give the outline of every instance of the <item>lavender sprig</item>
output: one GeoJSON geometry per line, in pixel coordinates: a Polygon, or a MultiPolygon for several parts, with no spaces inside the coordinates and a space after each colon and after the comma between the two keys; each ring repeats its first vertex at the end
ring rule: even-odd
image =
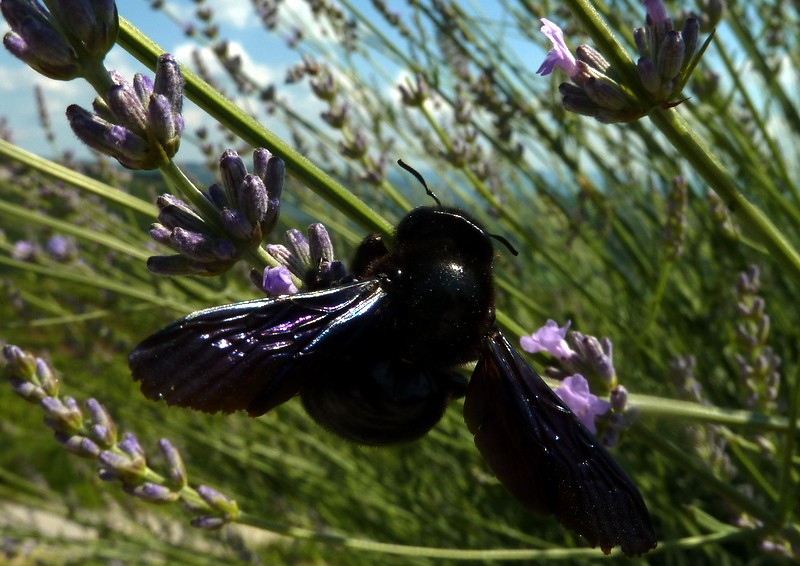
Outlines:
{"type": "Polygon", "coordinates": [[[157,443],[163,464],[155,466],[133,432],[124,432],[120,437],[112,417],[100,402],[90,398],[82,405],[72,397],[59,395],[59,380],[55,372],[47,362],[13,345],[3,347],[2,373],[16,393],[31,404],[38,404],[43,411],[45,424],[54,431],[55,439],[71,453],[97,462],[99,477],[105,481],[120,483],[124,492],[151,503],[167,504],[180,501],[192,516],[191,525],[205,529],[216,529],[236,520],[240,513],[236,502],[212,488],[202,485],[190,487],[181,454],[168,439],[162,439],[157,443]]]}

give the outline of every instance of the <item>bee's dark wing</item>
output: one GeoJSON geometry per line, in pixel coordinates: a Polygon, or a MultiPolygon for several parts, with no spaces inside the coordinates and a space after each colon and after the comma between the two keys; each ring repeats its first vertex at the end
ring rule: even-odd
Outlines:
{"type": "Polygon", "coordinates": [[[207,412],[246,410],[253,416],[262,414],[293,397],[311,380],[328,378],[338,370],[329,366],[330,360],[355,345],[377,315],[386,293],[377,278],[324,290],[270,299],[248,301],[199,311],[171,324],[140,343],[129,356],[129,363],[134,379],[141,382],[142,393],[150,399],[163,399],[168,403],[207,412]]]}
{"type": "Polygon", "coordinates": [[[476,445],[502,484],[525,506],[539,513],[552,514],[566,527],[583,536],[594,547],[598,545],[607,553],[613,546],[620,546],[626,555],[638,555],[654,548],[657,542],[646,506],[636,486],[610,455],[497,330],[486,342],[469,384],[464,409],[465,420],[475,439],[476,445]]]}

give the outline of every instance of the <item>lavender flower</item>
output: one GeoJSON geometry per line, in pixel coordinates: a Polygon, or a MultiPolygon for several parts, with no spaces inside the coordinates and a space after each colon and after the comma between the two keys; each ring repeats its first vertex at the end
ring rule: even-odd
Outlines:
{"type": "Polygon", "coordinates": [[[524,336],[520,339],[520,343],[523,350],[530,353],[536,353],[541,351],[545,351],[554,357],[561,360],[566,359],[574,355],[574,354],[565,340],[566,333],[571,323],[569,320],[563,327],[559,327],[555,320],[548,319],[545,325],[529,336],[524,336]]]}
{"type": "Polygon", "coordinates": [[[559,85],[563,107],[570,111],[593,117],[602,122],[621,122],[635,120],[647,114],[655,107],[667,107],[675,104],[674,99],[679,95],[696,63],[699,31],[698,19],[691,17],[686,19],[680,31],[675,30],[661,0],[643,1],[647,13],[645,26],[634,30],[634,38],[640,56],[636,64],[640,84],[627,85],[617,82],[619,77],[627,75],[613,68],[599,52],[590,46],[582,45],[576,49],[576,56],[572,55],[565,42],[562,30],[555,23],[543,18],[541,30],[553,45],[536,73],[547,76],[556,67],[562,69],[573,82],[559,85]]]}
{"type": "Polygon", "coordinates": [[[191,523],[199,528],[218,528],[237,519],[239,513],[238,504],[215,489],[203,485],[193,488],[188,486],[186,470],[179,452],[166,438],[159,441],[163,464],[155,468],[135,434],[128,432],[123,433],[120,441],[117,437],[117,428],[110,414],[98,400],[90,399],[84,404],[86,415],[75,398],[58,396],[58,380],[50,365],[15,346],[8,345],[3,348],[3,363],[0,367],[0,376],[6,377],[16,393],[31,404],[38,404],[45,414],[45,422],[54,432],[55,439],[71,453],[98,462],[98,477],[106,481],[120,483],[124,492],[150,503],[167,504],[180,500],[192,515],[191,523]]]}
{"type": "Polygon", "coordinates": [[[606,401],[598,399],[596,395],[590,393],[588,382],[581,374],[576,374],[564,379],[561,383],[554,391],[575,414],[581,422],[588,430],[594,434],[598,431],[595,422],[595,418],[608,412],[610,407],[610,403],[606,401]]]}
{"type": "Polygon", "coordinates": [[[549,74],[557,67],[563,71],[570,77],[574,77],[580,71],[577,62],[564,41],[564,34],[560,27],[547,19],[543,18],[540,20],[543,26],[539,29],[550,41],[552,45],[552,49],[548,52],[545,60],[535,73],[545,76],[549,74]]]}
{"type": "Polygon", "coordinates": [[[285,169],[283,161],[264,149],[256,149],[254,153],[254,173],[249,174],[243,160],[234,150],[228,150],[223,153],[219,167],[223,183],[211,185],[205,195],[208,205],[204,213],[197,212],[179,198],[165,193],[156,200],[159,210],[158,223],[151,225],[150,234],[153,239],[170,247],[179,254],[168,256],[155,256],[148,258],[148,270],[164,275],[197,274],[211,275],[225,272],[238,262],[244,254],[259,247],[265,234],[271,231],[278,219],[285,169]]]}
{"type": "Polygon", "coordinates": [[[69,105],[66,113],[72,130],[80,140],[97,151],[115,158],[125,167],[131,169],[154,169],[166,165],[178,150],[184,123],[181,113],[183,92],[183,82],[177,62],[170,54],[164,54],[158,59],[155,82],[144,74],[136,74],[132,83],[127,83],[118,73],[110,73],[114,84],[109,90],[105,100],[95,99],[94,112],[90,112],[76,105],[69,105]]]}
{"type": "MultiPolygon", "coordinates": [[[[308,227],[308,240],[298,230],[292,229],[286,232],[286,245],[267,245],[267,251],[272,257],[292,274],[309,285],[313,289],[325,288],[343,279],[347,274],[343,263],[334,259],[334,252],[332,242],[326,229],[322,224],[316,223],[308,227]]],[[[266,285],[266,273],[265,276],[264,291],[271,292],[266,285]]],[[[277,277],[277,272],[270,277],[277,277]]]]}

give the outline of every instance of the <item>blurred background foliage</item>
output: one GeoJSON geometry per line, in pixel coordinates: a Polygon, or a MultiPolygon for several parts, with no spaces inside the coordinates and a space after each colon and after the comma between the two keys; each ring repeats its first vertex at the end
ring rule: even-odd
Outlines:
{"type": "MultiPolygon", "coordinates": [[[[398,157],[420,170],[443,202],[465,208],[521,251],[517,258],[500,249],[496,267],[500,321],[511,338],[534,331],[550,317],[586,334],[613,339],[617,376],[630,393],[636,420],[612,452],[637,483],[653,516],[661,546],[640,560],[657,564],[765,564],[796,559],[799,547],[796,438],[798,337],[797,274],[740,224],[709,184],[648,120],[610,126],[562,110],[555,78],[534,76],[547,42],[538,32],[540,16],[559,22],[572,46],[592,40],[559,2],[497,1],[488,9],[479,3],[308,1],[316,27],[328,33],[324,42],[304,37],[305,22],[293,20],[288,2],[251,2],[263,23],[265,45],[283,42],[296,52],[297,64],[285,79],[268,85],[248,73],[219,32],[213,8],[198,0],[193,13],[180,19],[167,2],[152,2],[153,9],[165,10],[198,46],[210,46],[229,76],[221,82],[204,73],[201,57],[183,62],[266,126],[286,129],[285,141],[393,224],[414,206],[430,203],[417,183],[393,164],[398,157]],[[295,105],[299,88],[315,94],[322,119],[295,105]],[[411,100],[420,80],[427,87],[424,105],[411,100]],[[397,80],[412,92],[402,100],[397,80]]],[[[316,540],[326,533],[402,545],[468,550],[569,549],[583,544],[553,521],[524,511],[500,486],[476,451],[456,402],[438,427],[417,443],[383,449],[353,446],[320,429],[293,400],[261,418],[204,415],[147,401],[130,378],[126,358],[133,345],[166,323],[195,309],[259,296],[248,280],[246,265],[214,278],[165,278],[147,273],[144,259],[158,250],[146,233],[155,216],[154,197],[169,190],[157,174],[120,171],[108,158],[77,162],[66,147],[58,158],[43,163],[5,142],[0,169],[0,339],[51,359],[69,396],[101,399],[122,429],[134,431],[148,451],[166,436],[182,451],[192,481],[211,484],[291,537],[235,525],[214,534],[192,530],[180,508],[148,505],[99,480],[92,464],[69,455],[52,438],[36,408],[21,403],[7,387],[0,388],[0,555],[14,563],[270,563],[391,564],[448,562],[422,550],[411,557],[316,540]]],[[[718,2],[666,2],[677,23],[691,10],[717,35],[686,89],[677,111],[791,245],[800,242],[798,39],[800,4],[788,1],[718,2]]],[[[267,239],[280,242],[282,230],[319,221],[329,227],[339,258],[346,259],[371,226],[317,196],[299,168],[290,164],[279,229],[267,239]]],[[[177,162],[204,185],[211,184],[222,149],[250,150],[231,124],[201,130],[188,123],[182,144],[200,147],[206,164],[177,162]]],[[[643,24],[644,10],[638,1],[592,2],[621,40],[632,47],[632,28],[643,24]]],[[[565,553],[561,558],[577,562],[607,559],[598,551],[565,553]]],[[[540,371],[549,360],[536,355],[529,360],[540,371]]]]}

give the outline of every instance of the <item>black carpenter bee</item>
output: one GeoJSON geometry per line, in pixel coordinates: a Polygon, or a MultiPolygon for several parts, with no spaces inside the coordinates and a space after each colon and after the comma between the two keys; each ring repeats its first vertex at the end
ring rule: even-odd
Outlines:
{"type": "MultiPolygon", "coordinates": [[[[413,209],[396,227],[394,249],[388,250],[378,235],[370,235],[358,246],[349,278],[324,288],[292,295],[248,301],[198,311],[167,326],[138,345],[129,356],[130,369],[146,397],[207,412],[246,410],[252,416],[259,416],[299,394],[305,410],[324,427],[345,438],[363,444],[384,445],[421,438],[440,420],[449,402],[465,395],[464,418],[479,450],[500,481],[525,507],[542,514],[552,514],[565,526],[605,552],[618,545],[627,556],[643,554],[657,545],[646,505],[632,480],[503,336],[495,324],[492,264],[494,251],[490,235],[464,211],[438,206],[413,209]],[[464,362],[478,361],[468,384],[458,369],[464,362]]],[[[321,281],[313,272],[306,281],[321,281]]]]}

